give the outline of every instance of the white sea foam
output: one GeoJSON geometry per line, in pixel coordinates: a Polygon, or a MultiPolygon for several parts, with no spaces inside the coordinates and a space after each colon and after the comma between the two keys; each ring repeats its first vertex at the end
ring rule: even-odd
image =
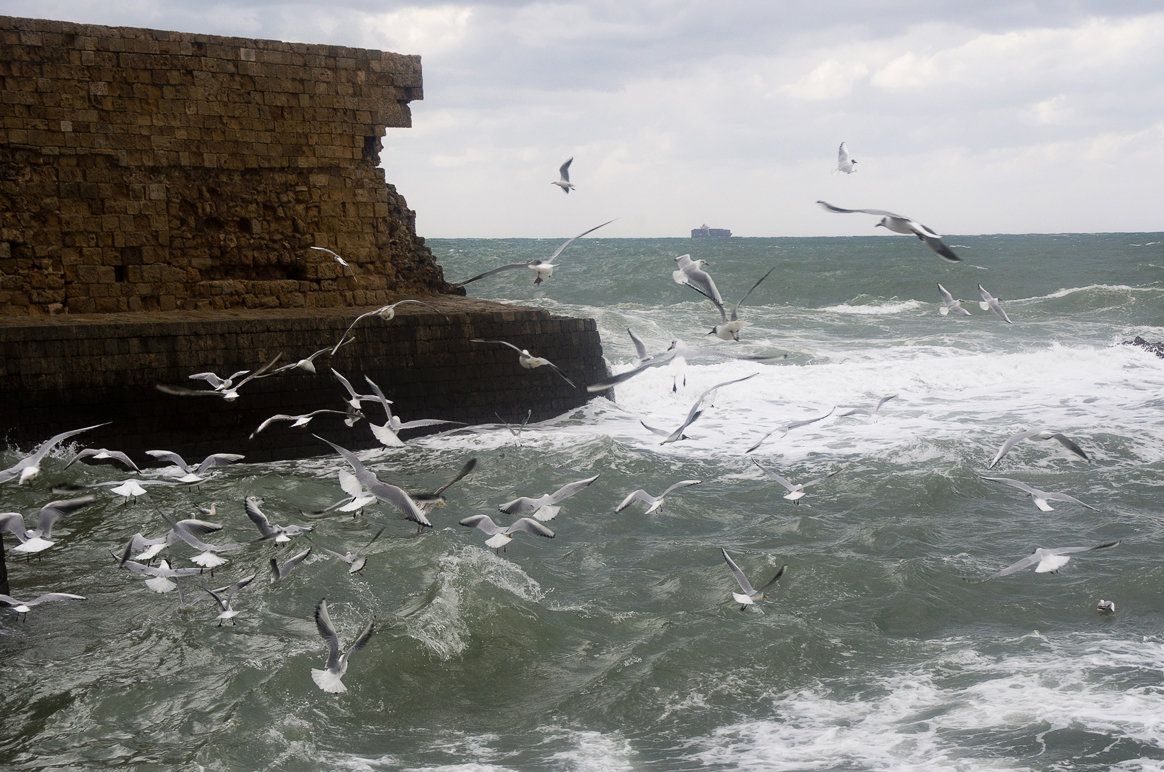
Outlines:
{"type": "Polygon", "coordinates": [[[902,313],[924,307],[926,304],[917,300],[906,300],[894,302],[874,303],[865,305],[848,302],[842,304],[825,307],[819,310],[841,314],[866,315],[890,315],[902,313]]]}

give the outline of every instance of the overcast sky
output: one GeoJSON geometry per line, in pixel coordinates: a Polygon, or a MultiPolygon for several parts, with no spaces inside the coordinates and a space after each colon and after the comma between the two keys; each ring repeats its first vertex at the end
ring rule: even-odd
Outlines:
{"type": "Polygon", "coordinates": [[[188,2],[176,0],[79,1],[4,0],[0,14],[370,48],[422,56],[425,99],[412,103],[413,128],[388,130],[382,160],[389,180],[417,212],[418,233],[428,237],[570,236],[615,216],[605,236],[682,236],[703,223],[745,236],[849,235],[871,233],[873,217],[829,214],[813,204],[818,198],[846,208],[883,208],[910,216],[945,234],[1164,230],[1164,7],[1156,0],[843,0],[568,0],[552,3],[507,1],[434,4],[377,0],[188,2]],[[575,190],[567,196],[552,184],[559,164],[572,155],[575,190]],[[858,161],[857,174],[833,172],[842,139],[858,161]]]}

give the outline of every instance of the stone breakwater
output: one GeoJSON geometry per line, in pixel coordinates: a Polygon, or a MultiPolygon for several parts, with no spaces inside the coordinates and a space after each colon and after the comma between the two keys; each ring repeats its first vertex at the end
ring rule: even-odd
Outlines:
{"type": "MultiPolygon", "coordinates": [[[[587,402],[584,386],[608,375],[594,320],[557,317],[541,310],[445,296],[424,298],[438,313],[410,303],[400,307],[394,320],[366,319],[353,330],[354,342],[316,360],[317,374],[296,370],[245,384],[235,402],[208,396],[177,396],[158,391],[157,384],[203,387],[188,375],[209,370],[224,376],[239,370],[254,370],[280,353],[280,363],[291,363],[319,349],[333,346],[362,309],[290,310],[0,318],[0,428],[7,442],[27,451],[56,432],[104,422],[112,423],[77,438],[82,445],[120,449],[145,464],[141,451],[160,447],[197,457],[214,452],[236,452],[253,461],[323,455],[327,449],[309,434],[313,432],[354,449],[377,446],[365,422],[349,430],[338,416],[319,416],[304,430],[276,423],[251,440],[247,438],[263,420],[277,413],[294,415],[322,408],[342,409],[345,392],[329,370],[334,368],[367,394],[366,374],[381,387],[401,419],[440,418],[475,424],[505,420],[520,424],[532,409],[532,422],[559,415],[587,402]],[[546,369],[524,370],[508,347],[470,342],[474,338],[506,340],[555,362],[579,388],[574,389],[546,369]]],[[[386,420],[378,407],[368,409],[377,424],[386,420]]]]}

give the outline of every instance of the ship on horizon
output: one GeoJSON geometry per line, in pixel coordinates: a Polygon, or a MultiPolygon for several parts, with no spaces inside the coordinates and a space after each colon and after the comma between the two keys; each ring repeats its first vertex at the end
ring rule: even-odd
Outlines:
{"type": "Polygon", "coordinates": [[[702,226],[691,230],[691,238],[729,238],[733,235],[729,229],[711,228],[704,223],[702,226]]]}

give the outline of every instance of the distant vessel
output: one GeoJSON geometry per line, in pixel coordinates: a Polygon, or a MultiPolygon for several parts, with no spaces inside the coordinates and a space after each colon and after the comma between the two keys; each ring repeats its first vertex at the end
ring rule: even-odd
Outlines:
{"type": "Polygon", "coordinates": [[[732,236],[730,229],[709,228],[705,223],[702,226],[691,230],[691,238],[728,238],[732,236]]]}

